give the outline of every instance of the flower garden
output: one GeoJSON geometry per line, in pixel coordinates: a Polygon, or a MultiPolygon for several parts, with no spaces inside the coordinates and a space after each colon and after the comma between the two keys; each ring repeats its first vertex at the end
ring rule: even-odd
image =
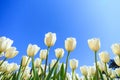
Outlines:
{"type": "Polygon", "coordinates": [[[19,64],[12,62],[14,63],[8,63],[7,59],[13,58],[20,52],[15,49],[17,48],[12,46],[13,42],[14,41],[10,39],[5,37],[0,37],[0,57],[4,57],[4,59],[2,60],[0,60],[0,80],[119,80],[120,72],[120,67],[119,69],[120,63],[120,44],[118,43],[112,44],[111,48],[114,54],[116,55],[114,59],[112,61],[110,58],[110,54],[106,51],[101,51],[99,54],[98,52],[101,46],[100,39],[96,38],[88,39],[88,45],[91,51],[94,55],[94,61],[95,61],[93,66],[88,66],[84,65],[82,66],[78,66],[78,60],[74,59],[69,59],[69,57],[76,47],[77,42],[75,38],[72,37],[66,38],[65,43],[65,50],[68,52],[66,57],[66,61],[62,63],[60,63],[61,58],[64,56],[64,49],[62,48],[57,48],[54,50],[56,58],[56,59],[51,60],[51,63],[48,63],[49,53],[51,47],[53,47],[56,41],[56,34],[51,32],[49,32],[45,34],[44,42],[47,47],[47,49],[40,49],[40,47],[38,45],[34,44],[29,44],[26,51],[27,52],[26,56],[22,56],[21,61],[21,63],[19,64]],[[80,76],[74,71],[78,68],[79,68],[82,75],[83,76],[80,76]],[[71,69],[71,73],[66,72],[69,65],[71,69]],[[34,56],[38,53],[40,53],[38,58],[35,59],[34,56]],[[101,61],[98,61],[97,56],[99,56],[100,60],[101,61]],[[31,62],[33,66],[29,67],[29,65],[31,62]],[[41,62],[45,61],[45,63],[44,64],[41,62]]]}

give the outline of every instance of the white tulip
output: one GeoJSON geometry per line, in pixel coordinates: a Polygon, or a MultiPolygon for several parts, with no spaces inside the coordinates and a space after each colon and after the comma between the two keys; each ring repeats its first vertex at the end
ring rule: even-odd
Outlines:
{"type": "Polygon", "coordinates": [[[60,48],[56,48],[58,49],[55,49],[55,54],[57,58],[62,58],[64,54],[64,49],[60,48]]]}
{"type": "Polygon", "coordinates": [[[36,68],[39,68],[41,63],[41,59],[40,58],[36,58],[34,64],[36,68]]]}
{"type": "Polygon", "coordinates": [[[22,65],[23,67],[28,66],[31,60],[31,59],[30,57],[29,61],[28,60],[29,57],[27,56],[23,56],[22,59],[22,65]],[[28,62],[27,64],[27,60],[28,62]]]}
{"type": "Polygon", "coordinates": [[[15,71],[19,69],[19,66],[15,63],[11,63],[9,64],[8,64],[6,69],[7,73],[9,73],[15,71]]]}
{"type": "Polygon", "coordinates": [[[101,72],[105,71],[105,64],[103,62],[99,61],[97,63],[99,68],[101,72]]]}
{"type": "Polygon", "coordinates": [[[13,43],[13,40],[10,39],[5,37],[0,37],[0,53],[3,52],[4,52],[9,48],[10,48],[13,43]]]}
{"type": "Polygon", "coordinates": [[[96,38],[93,38],[88,40],[88,45],[91,50],[95,52],[97,52],[100,48],[100,39],[96,38]]]}
{"type": "MultiPolygon", "coordinates": [[[[0,66],[0,70],[1,72],[5,72],[7,68],[9,63],[7,62],[9,61],[4,61],[4,63],[0,66]]],[[[1,59],[0,64],[2,61],[1,59]]]]}
{"type": "Polygon", "coordinates": [[[119,66],[120,66],[120,57],[118,56],[117,55],[114,59],[115,63],[119,66]]]}
{"type": "Polygon", "coordinates": [[[108,52],[104,51],[100,53],[99,56],[102,62],[106,63],[109,62],[110,58],[110,56],[108,52]]]}
{"type": "Polygon", "coordinates": [[[119,55],[120,55],[120,44],[116,43],[112,45],[111,48],[114,54],[119,55]]]}
{"type": "Polygon", "coordinates": [[[96,71],[95,66],[92,66],[88,67],[87,71],[88,69],[88,76],[93,77],[95,75],[96,71]]]}
{"type": "Polygon", "coordinates": [[[42,49],[44,50],[40,50],[40,59],[45,60],[46,59],[48,54],[47,49],[42,49]]]}
{"type": "Polygon", "coordinates": [[[120,68],[116,68],[115,71],[118,76],[120,76],[120,68]]]}
{"type": "Polygon", "coordinates": [[[41,48],[36,45],[29,44],[27,50],[27,55],[31,57],[35,55],[36,55],[36,54],[40,49],[41,48]]]}
{"type": "Polygon", "coordinates": [[[71,59],[70,62],[70,67],[73,71],[74,70],[78,67],[78,60],[74,59],[71,59]]]}
{"type": "Polygon", "coordinates": [[[57,61],[56,59],[52,59],[50,66],[51,69],[53,66],[54,66],[57,61]]]}
{"type": "Polygon", "coordinates": [[[76,47],[76,43],[77,43],[75,38],[71,37],[69,39],[68,37],[65,41],[65,49],[69,52],[73,51],[76,47]]]}
{"type": "Polygon", "coordinates": [[[85,76],[89,75],[88,74],[87,68],[89,68],[87,66],[84,66],[80,67],[80,69],[81,73],[85,76]]]}
{"type": "Polygon", "coordinates": [[[10,48],[6,50],[5,57],[7,58],[11,58],[15,57],[18,53],[18,52],[15,47],[10,47],[10,48]]]}
{"type": "Polygon", "coordinates": [[[51,32],[47,32],[49,33],[45,34],[44,42],[46,46],[50,47],[54,45],[56,41],[56,34],[51,32]]]}
{"type": "Polygon", "coordinates": [[[116,72],[113,70],[112,69],[110,77],[113,78],[117,77],[116,76],[116,72]]]}

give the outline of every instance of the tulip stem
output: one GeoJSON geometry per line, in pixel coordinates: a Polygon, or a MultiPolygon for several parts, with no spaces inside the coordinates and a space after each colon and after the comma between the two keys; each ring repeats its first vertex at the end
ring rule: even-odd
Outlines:
{"type": "Polygon", "coordinates": [[[96,71],[96,80],[99,80],[98,72],[97,61],[97,52],[95,50],[95,59],[96,71]]]}
{"type": "Polygon", "coordinates": [[[20,74],[22,66],[22,64],[23,58],[21,61],[19,70],[17,76],[17,80],[20,80],[20,74]]]}
{"type": "Polygon", "coordinates": [[[70,53],[68,50],[68,52],[66,62],[66,66],[65,71],[64,80],[65,80],[67,71],[68,61],[70,53]]]}
{"type": "Polygon", "coordinates": [[[72,69],[72,80],[74,80],[74,69],[72,69]]]}
{"type": "Polygon", "coordinates": [[[32,68],[34,76],[34,80],[36,80],[36,76],[34,64],[34,56],[32,56],[32,68]]]}
{"type": "Polygon", "coordinates": [[[2,65],[7,58],[4,58],[0,64],[0,67],[2,65]]]}
{"type": "Polygon", "coordinates": [[[30,59],[30,56],[27,61],[23,70],[23,72],[21,76],[22,77],[26,68],[28,63],[30,59]]]}
{"type": "Polygon", "coordinates": [[[109,75],[108,77],[107,67],[107,64],[105,62],[105,68],[107,80],[110,80],[108,79],[109,75]]]}
{"type": "Polygon", "coordinates": [[[44,80],[46,76],[46,71],[48,60],[48,55],[50,48],[49,46],[47,49],[47,55],[45,63],[44,74],[44,80]]]}

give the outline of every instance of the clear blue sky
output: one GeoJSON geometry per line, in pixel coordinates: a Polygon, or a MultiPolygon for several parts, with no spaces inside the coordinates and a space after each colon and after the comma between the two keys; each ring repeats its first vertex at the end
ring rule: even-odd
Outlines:
{"type": "MultiPolygon", "coordinates": [[[[15,62],[20,63],[20,58],[21,60],[22,55],[26,55],[26,50],[29,43],[40,45],[41,49],[45,49],[46,47],[44,44],[44,37],[45,33],[50,32],[55,32],[57,35],[57,41],[54,47],[52,47],[49,56],[49,62],[53,59],[55,58],[54,51],[53,51],[55,48],[62,47],[64,48],[64,40],[68,37],[75,37],[77,40],[77,46],[74,52],[71,53],[70,58],[70,59],[75,58],[79,60],[79,66],[86,65],[93,65],[94,59],[94,55],[90,49],[88,47],[87,41],[89,38],[96,37],[101,39],[101,47],[100,51],[105,50],[107,50],[110,54],[112,59],[114,56],[110,48],[111,44],[115,43],[116,42],[120,42],[120,0],[0,0],[0,36],[5,36],[10,38],[14,40],[14,42],[13,46],[16,46],[19,51],[19,54],[14,58],[9,60],[9,62],[15,62]]],[[[65,61],[66,56],[66,52],[65,55],[61,62],[65,61]]],[[[34,57],[39,57],[39,52],[38,54],[34,57]]],[[[79,72],[79,68],[78,67],[77,72],[79,72]]]]}

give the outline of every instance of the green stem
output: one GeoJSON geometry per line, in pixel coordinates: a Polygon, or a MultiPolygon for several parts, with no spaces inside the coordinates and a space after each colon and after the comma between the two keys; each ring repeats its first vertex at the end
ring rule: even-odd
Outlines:
{"type": "Polygon", "coordinates": [[[4,62],[6,59],[7,61],[7,58],[3,58],[5,59],[1,61],[3,62],[0,63],[0,67],[4,62]]]}
{"type": "Polygon", "coordinates": [[[26,68],[28,63],[30,59],[30,56],[27,61],[23,70],[23,72],[21,76],[22,77],[26,68]]]}
{"type": "Polygon", "coordinates": [[[72,80],[74,80],[74,68],[72,71],[72,80]]]}
{"type": "Polygon", "coordinates": [[[36,76],[34,64],[34,56],[32,56],[32,68],[34,76],[34,80],[36,80],[36,76]]]}
{"type": "Polygon", "coordinates": [[[47,49],[47,55],[45,63],[44,74],[44,80],[46,76],[46,71],[48,60],[48,55],[50,48],[49,46],[47,49]]]}
{"type": "Polygon", "coordinates": [[[22,67],[22,61],[24,60],[21,60],[20,66],[17,77],[17,80],[20,80],[20,74],[22,67]]]}
{"type": "Polygon", "coordinates": [[[68,52],[66,62],[65,72],[64,79],[65,80],[67,71],[68,61],[70,53],[68,50],[68,52]]]}
{"type": "Polygon", "coordinates": [[[107,64],[105,62],[105,69],[107,80],[109,80],[109,77],[107,69],[107,64]]]}
{"type": "Polygon", "coordinates": [[[96,71],[96,80],[99,80],[98,70],[97,61],[97,52],[95,50],[95,59],[96,71]]]}

